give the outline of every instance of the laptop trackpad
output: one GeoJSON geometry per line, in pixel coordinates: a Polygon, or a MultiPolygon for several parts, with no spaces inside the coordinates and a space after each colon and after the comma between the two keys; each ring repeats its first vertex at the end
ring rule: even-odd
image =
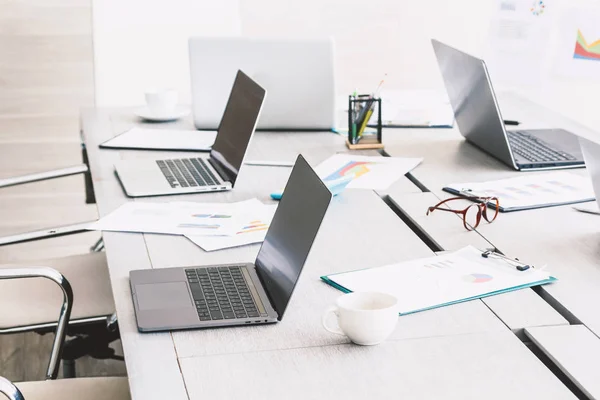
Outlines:
{"type": "Polygon", "coordinates": [[[144,284],[136,285],[136,294],[140,310],[175,309],[187,308],[193,305],[186,282],[170,282],[168,283],[144,284]]]}

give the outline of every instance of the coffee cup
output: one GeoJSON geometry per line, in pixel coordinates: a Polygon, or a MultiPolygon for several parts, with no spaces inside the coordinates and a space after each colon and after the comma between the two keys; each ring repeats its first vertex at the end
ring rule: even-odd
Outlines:
{"type": "Polygon", "coordinates": [[[353,342],[360,345],[375,345],[384,341],[394,330],[398,321],[398,299],[390,294],[375,292],[354,292],[342,296],[337,299],[334,305],[324,312],[322,319],[322,323],[325,329],[333,333],[346,336],[353,342]],[[331,326],[331,313],[337,317],[337,326],[331,326]]]}
{"type": "Polygon", "coordinates": [[[145,97],[148,109],[153,116],[160,117],[165,117],[171,115],[176,109],[178,102],[178,94],[176,90],[172,89],[165,89],[158,88],[146,90],[145,97]]]}

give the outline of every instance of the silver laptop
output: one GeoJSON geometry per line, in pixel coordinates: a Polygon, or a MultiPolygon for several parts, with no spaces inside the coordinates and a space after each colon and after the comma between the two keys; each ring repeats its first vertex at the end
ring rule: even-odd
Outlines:
{"type": "Polygon", "coordinates": [[[581,211],[587,212],[600,213],[600,144],[580,137],[579,139],[587,170],[591,178],[596,200],[596,207],[590,208],[583,205],[575,207],[581,211]]]}
{"type": "Polygon", "coordinates": [[[209,156],[203,155],[188,157],[161,159],[122,160],[115,164],[115,170],[127,195],[131,197],[150,196],[228,190],[232,189],[241,168],[260,115],[266,94],[264,89],[241,71],[237,71],[233,85],[209,156]]]}
{"type": "Polygon", "coordinates": [[[242,263],[160,269],[130,271],[130,282],[138,328],[141,332],[273,323],[282,319],[332,197],[331,193],[304,159],[298,156],[280,202],[260,250],[254,263],[242,263]]]}
{"type": "Polygon", "coordinates": [[[431,40],[460,133],[471,143],[501,161],[517,170],[538,170],[583,167],[584,163],[577,137],[571,133],[560,129],[526,130],[506,131],[485,62],[477,58],[453,48],[436,40],[431,40]]]}
{"type": "Polygon", "coordinates": [[[282,40],[239,38],[192,37],[189,41],[189,49],[194,123],[198,129],[214,129],[218,124],[226,102],[226,91],[231,85],[231,78],[238,69],[242,69],[269,92],[269,97],[266,102],[257,128],[275,130],[331,130],[335,125],[334,45],[332,39],[296,40],[282,40]]]}

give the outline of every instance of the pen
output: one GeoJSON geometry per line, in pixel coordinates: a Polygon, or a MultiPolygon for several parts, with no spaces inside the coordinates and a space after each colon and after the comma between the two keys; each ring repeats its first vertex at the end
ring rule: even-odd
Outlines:
{"type": "Polygon", "coordinates": [[[517,126],[520,125],[520,122],[515,120],[505,120],[503,121],[505,125],[517,126]]]}

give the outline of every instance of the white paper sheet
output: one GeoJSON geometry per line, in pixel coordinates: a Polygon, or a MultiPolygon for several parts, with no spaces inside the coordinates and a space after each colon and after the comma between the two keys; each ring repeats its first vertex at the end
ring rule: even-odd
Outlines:
{"type": "Polygon", "coordinates": [[[580,79],[593,78],[597,80],[600,76],[600,5],[590,7],[576,7],[565,10],[558,24],[558,38],[554,56],[554,65],[556,74],[564,77],[580,79]]]}
{"type": "Polygon", "coordinates": [[[353,180],[347,185],[347,188],[369,189],[376,190],[385,190],[395,182],[416,167],[423,160],[419,158],[374,157],[364,156],[359,156],[343,154],[335,154],[317,166],[315,170],[321,179],[326,182],[342,178],[349,175],[353,176],[353,180]]]}
{"type": "Polygon", "coordinates": [[[152,129],[139,128],[135,127],[103,143],[101,147],[116,148],[149,149],[203,151],[210,151],[211,147],[214,143],[216,136],[216,131],[180,130],[152,129]]]}
{"type": "Polygon", "coordinates": [[[244,218],[244,222],[240,229],[230,236],[205,236],[185,235],[188,239],[206,251],[212,251],[241,246],[260,242],[264,241],[267,232],[276,209],[278,205],[265,205],[256,199],[253,199],[248,201],[237,203],[236,208],[243,212],[244,218]]]}
{"type": "Polygon", "coordinates": [[[223,209],[222,204],[197,203],[153,203],[129,202],[89,226],[88,230],[152,233],[179,235],[206,235],[210,236],[231,235],[238,231],[239,227],[242,223],[234,214],[223,209]]]}
{"type": "MultiPolygon", "coordinates": [[[[453,126],[454,120],[454,114],[445,92],[441,92],[430,90],[406,90],[402,91],[384,90],[381,95],[382,103],[382,124],[385,126],[430,126],[449,127],[453,126]]],[[[374,113],[374,117],[378,114],[374,113]]]]}
{"type": "Polygon", "coordinates": [[[549,38],[558,11],[556,0],[494,0],[495,11],[492,16],[486,49],[483,55],[489,68],[492,80],[495,84],[516,85],[529,85],[534,86],[542,82],[544,65],[549,51],[549,38]]]}
{"type": "Polygon", "coordinates": [[[526,271],[520,271],[506,261],[493,258],[483,258],[480,251],[473,247],[467,247],[456,252],[380,267],[327,276],[329,279],[351,291],[372,291],[390,293],[399,299],[399,310],[402,315],[445,305],[495,292],[551,279],[548,273],[531,268],[526,271]]]}
{"type": "Polygon", "coordinates": [[[487,182],[455,183],[446,186],[457,191],[478,196],[491,196],[498,197],[501,207],[507,210],[514,209],[536,208],[546,206],[575,203],[593,200],[595,196],[590,179],[571,173],[561,171],[541,174],[534,174],[528,173],[518,177],[487,182]]]}

